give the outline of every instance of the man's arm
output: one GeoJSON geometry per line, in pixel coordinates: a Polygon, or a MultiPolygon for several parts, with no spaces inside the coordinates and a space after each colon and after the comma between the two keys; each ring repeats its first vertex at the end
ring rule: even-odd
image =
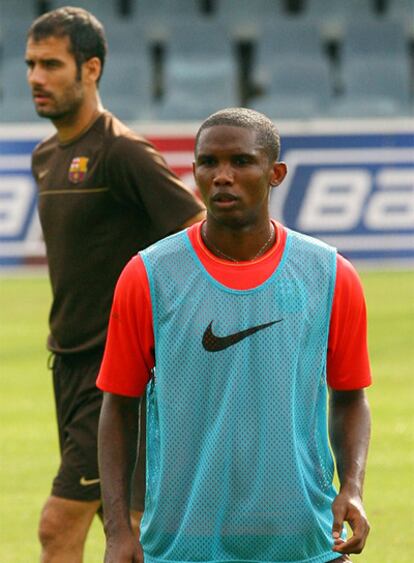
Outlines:
{"type": "Polygon", "coordinates": [[[334,519],[333,530],[334,544],[333,551],[344,554],[355,553],[360,553],[364,547],[369,531],[369,524],[362,503],[362,494],[368,448],[370,436],[370,412],[368,402],[363,389],[348,391],[339,391],[330,389],[330,398],[329,428],[331,442],[336,462],[340,483],[340,491],[333,503],[332,508],[334,519]],[[345,543],[340,537],[342,526],[346,520],[354,533],[345,543]]]}
{"type": "Polygon", "coordinates": [[[139,543],[139,539],[132,531],[130,520],[130,488],[132,472],[135,463],[137,446],[139,398],[127,397],[105,392],[100,417],[98,435],[98,449],[99,467],[104,515],[104,525],[107,542],[105,557],[105,563],[138,563],[143,561],[142,551],[139,543]]]}
{"type": "Polygon", "coordinates": [[[193,216],[182,224],[179,230],[182,230],[189,227],[193,224],[202,220],[205,219],[206,215],[206,211],[202,210],[193,216]]]}
{"type": "Polygon", "coordinates": [[[109,185],[112,195],[117,199],[128,205],[135,205],[145,211],[147,222],[146,229],[145,247],[202,219],[204,215],[204,205],[196,196],[168,166],[162,155],[145,139],[138,136],[134,137],[121,135],[112,144],[107,154],[106,165],[109,185]]]}

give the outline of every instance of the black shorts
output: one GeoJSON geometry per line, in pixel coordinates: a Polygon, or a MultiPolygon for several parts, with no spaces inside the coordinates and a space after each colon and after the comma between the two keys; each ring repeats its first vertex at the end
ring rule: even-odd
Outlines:
{"type": "MultiPolygon", "coordinates": [[[[101,499],[97,455],[97,437],[99,417],[102,401],[102,393],[95,385],[102,358],[103,350],[79,354],[63,355],[55,355],[52,368],[61,460],[60,466],[52,486],[52,495],[73,500],[92,501],[101,499]]],[[[143,510],[145,491],[145,475],[143,469],[145,465],[145,440],[141,433],[142,450],[138,458],[136,475],[134,479],[132,507],[136,510],[143,510]]]]}

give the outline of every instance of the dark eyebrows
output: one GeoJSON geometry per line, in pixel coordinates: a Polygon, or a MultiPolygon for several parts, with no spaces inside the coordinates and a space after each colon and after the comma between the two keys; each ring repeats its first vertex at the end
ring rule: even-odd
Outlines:
{"type": "Polygon", "coordinates": [[[214,156],[208,153],[198,153],[194,156],[196,156],[195,160],[197,164],[199,163],[203,163],[214,158],[214,156]]]}
{"type": "MultiPolygon", "coordinates": [[[[258,155],[259,152],[264,152],[264,148],[263,150],[262,147],[257,147],[252,150],[247,152],[242,150],[239,152],[235,152],[231,154],[231,157],[235,157],[254,158],[258,155]]],[[[198,152],[194,155],[198,158],[215,158],[217,154],[213,153],[207,152],[198,152]]]]}
{"type": "Polygon", "coordinates": [[[256,158],[256,153],[247,152],[240,152],[242,153],[237,153],[233,155],[232,154],[232,158],[242,158],[250,160],[252,160],[256,158]]]}
{"type": "MultiPolygon", "coordinates": [[[[63,64],[61,60],[58,58],[51,57],[49,58],[41,58],[37,60],[37,62],[43,65],[51,65],[49,64],[59,65],[63,64]]],[[[26,57],[25,62],[29,67],[29,65],[33,65],[35,62],[35,60],[31,58],[27,58],[26,57]]]]}

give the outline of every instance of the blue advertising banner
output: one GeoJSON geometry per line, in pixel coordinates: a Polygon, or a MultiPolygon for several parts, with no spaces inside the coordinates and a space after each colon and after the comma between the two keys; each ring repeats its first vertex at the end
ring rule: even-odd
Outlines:
{"type": "MultiPolygon", "coordinates": [[[[318,237],[337,247],[340,252],[351,260],[383,264],[393,262],[414,264],[414,123],[388,122],[353,126],[336,123],[313,122],[305,124],[281,124],[282,150],[281,158],[288,164],[288,175],[282,185],[275,189],[271,199],[271,215],[291,228],[318,237]]],[[[24,125],[0,127],[0,266],[45,262],[45,251],[36,209],[36,187],[30,172],[30,155],[37,142],[54,131],[51,126],[24,125]]],[[[143,127],[138,124],[136,129],[149,138],[158,146],[172,168],[190,185],[192,181],[191,170],[193,142],[196,126],[179,124],[164,126],[157,124],[143,127]]]]}
{"type": "Polygon", "coordinates": [[[0,138],[0,265],[13,265],[29,263],[33,259],[37,259],[44,256],[45,252],[42,240],[41,231],[36,209],[36,186],[30,171],[31,153],[40,138],[28,139],[14,139],[12,134],[10,138],[3,134],[0,138]]]}
{"type": "Polygon", "coordinates": [[[336,246],[342,254],[354,260],[369,260],[379,262],[389,260],[414,259],[414,133],[381,133],[361,134],[344,134],[285,137],[282,158],[287,163],[289,172],[285,181],[275,192],[271,201],[272,214],[293,229],[312,235],[336,246]]]}

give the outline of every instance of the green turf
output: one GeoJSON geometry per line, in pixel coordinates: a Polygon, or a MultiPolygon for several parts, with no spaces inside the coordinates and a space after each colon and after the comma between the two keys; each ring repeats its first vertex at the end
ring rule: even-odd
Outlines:
{"type": "MultiPolygon", "coordinates": [[[[1,395],[0,403],[1,421],[1,452],[0,479],[2,516],[0,523],[1,559],[2,563],[30,563],[39,560],[36,533],[39,511],[49,491],[50,483],[58,464],[57,443],[50,375],[46,367],[45,337],[47,330],[47,313],[50,297],[48,282],[44,277],[0,278],[0,339],[1,395]]],[[[369,313],[369,341],[375,384],[369,391],[373,417],[373,433],[365,495],[365,504],[372,526],[371,536],[364,554],[354,559],[368,563],[408,563],[414,559],[414,543],[412,530],[414,509],[414,476],[413,419],[412,411],[414,360],[413,317],[414,295],[414,272],[393,272],[383,273],[369,272],[362,275],[366,293],[369,313]]],[[[101,563],[103,551],[103,536],[98,520],[93,526],[87,545],[86,563],[101,563]]]]}

